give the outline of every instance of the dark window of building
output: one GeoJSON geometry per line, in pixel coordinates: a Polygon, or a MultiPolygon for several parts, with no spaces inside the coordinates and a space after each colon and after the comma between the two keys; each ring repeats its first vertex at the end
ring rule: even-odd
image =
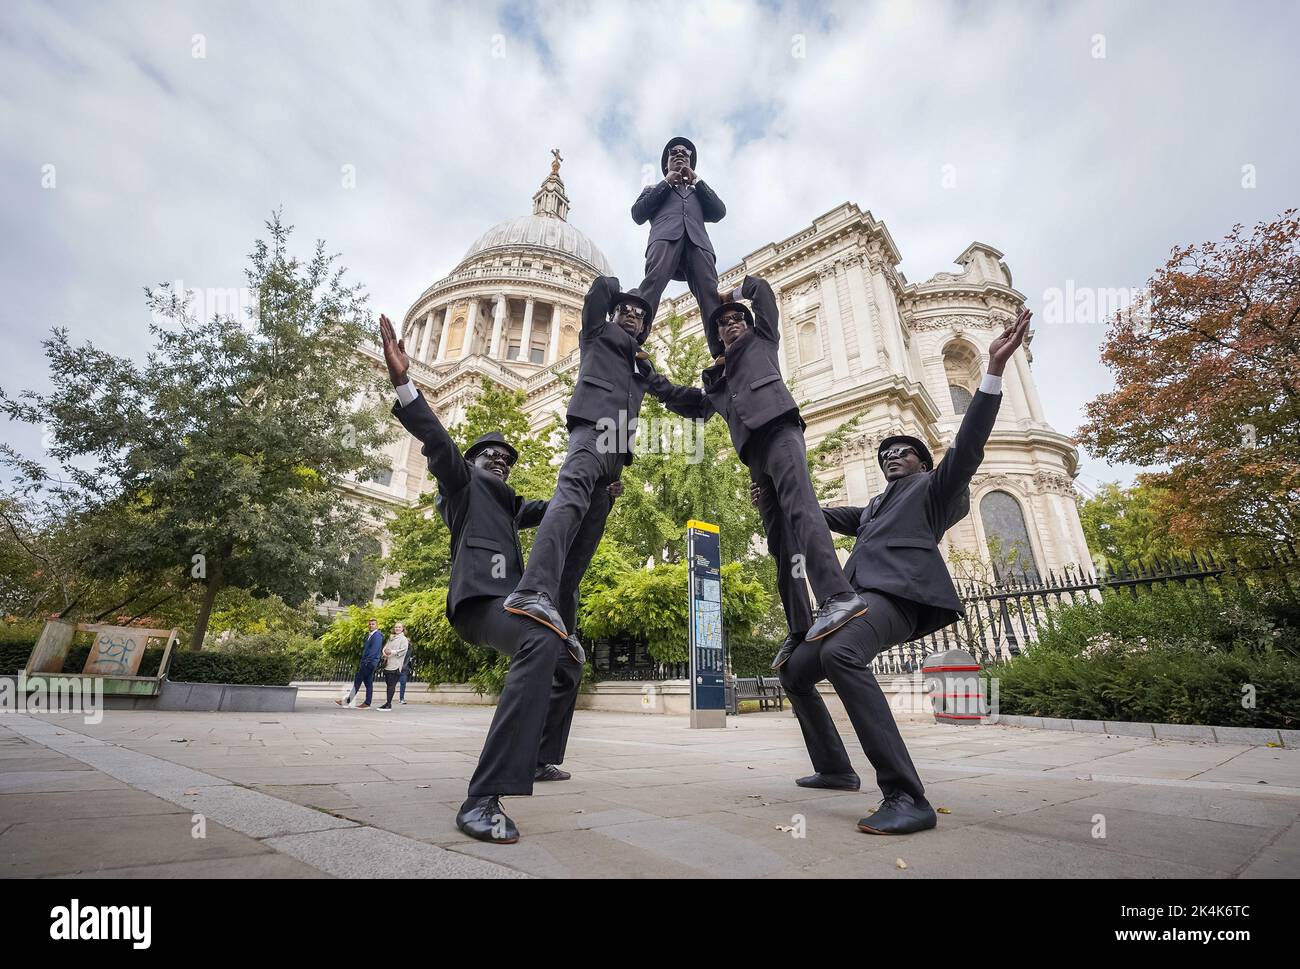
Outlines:
{"type": "Polygon", "coordinates": [[[1023,581],[1036,582],[1040,578],[1021,505],[1009,492],[993,491],[985,495],[980,501],[980,513],[996,577],[1000,581],[1012,578],[1023,581]]]}
{"type": "Polygon", "coordinates": [[[961,385],[950,384],[949,388],[952,402],[955,414],[960,415],[964,415],[973,399],[973,395],[961,385]]]}

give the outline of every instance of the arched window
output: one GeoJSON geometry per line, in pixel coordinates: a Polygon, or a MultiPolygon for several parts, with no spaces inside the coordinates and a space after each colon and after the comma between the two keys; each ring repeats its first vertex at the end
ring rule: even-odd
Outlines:
{"type": "Polygon", "coordinates": [[[560,333],[559,356],[562,358],[572,351],[578,344],[578,330],[574,325],[567,323],[561,327],[560,333]]]}
{"type": "Polygon", "coordinates": [[[977,349],[962,339],[957,339],[947,345],[943,352],[944,366],[954,414],[959,416],[965,413],[980,382],[982,371],[982,358],[977,349]]]}
{"type": "Polygon", "coordinates": [[[996,490],[986,494],[980,501],[980,514],[996,578],[1000,581],[1012,578],[1037,583],[1039,574],[1020,503],[1008,492],[996,490]]]}
{"type": "Polygon", "coordinates": [[[449,336],[447,350],[448,357],[459,353],[465,337],[465,317],[459,316],[454,320],[449,336]]]}
{"type": "Polygon", "coordinates": [[[804,365],[820,359],[822,355],[821,339],[816,319],[810,318],[799,324],[797,328],[800,363],[804,365]]]}

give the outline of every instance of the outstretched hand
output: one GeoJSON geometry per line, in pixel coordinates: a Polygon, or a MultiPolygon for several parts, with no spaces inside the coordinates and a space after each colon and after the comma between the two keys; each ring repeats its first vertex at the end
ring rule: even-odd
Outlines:
{"type": "Polygon", "coordinates": [[[404,346],[404,340],[398,338],[391,322],[386,315],[380,314],[380,332],[385,360],[393,387],[398,387],[406,382],[410,362],[404,346]]]}
{"type": "Polygon", "coordinates": [[[1023,342],[1028,330],[1032,314],[1031,310],[1023,309],[1015,321],[1007,324],[1003,331],[990,343],[988,373],[1001,377],[1007,362],[1023,342]]]}

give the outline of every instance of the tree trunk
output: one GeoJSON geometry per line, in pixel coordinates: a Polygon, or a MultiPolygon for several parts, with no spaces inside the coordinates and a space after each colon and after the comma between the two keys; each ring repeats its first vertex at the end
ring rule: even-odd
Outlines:
{"type": "Polygon", "coordinates": [[[224,576],[220,558],[214,565],[213,573],[208,579],[204,594],[189,645],[190,651],[201,652],[213,604],[218,593],[224,585],[224,576]]]}

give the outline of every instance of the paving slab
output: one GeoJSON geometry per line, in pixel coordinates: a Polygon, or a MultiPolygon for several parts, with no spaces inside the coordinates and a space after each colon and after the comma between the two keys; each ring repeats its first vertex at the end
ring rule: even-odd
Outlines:
{"type": "MultiPolygon", "coordinates": [[[[391,717],[370,716],[306,697],[293,715],[110,711],[99,725],[57,715],[16,718],[0,735],[0,797],[0,845],[47,814],[70,824],[103,820],[86,806],[98,798],[124,825],[164,818],[186,833],[196,809],[225,840],[224,852],[149,855],[147,864],[113,855],[96,863],[121,878],[165,870],[175,877],[231,877],[245,858],[250,871],[338,877],[794,877],[1300,877],[1300,750],[993,725],[959,729],[911,719],[899,724],[934,804],[946,809],[936,830],[905,838],[873,838],[855,827],[880,799],[872,771],[846,724],[839,725],[864,789],[850,794],[797,788],[793,780],[812,771],[796,723],[788,711],[730,717],[727,731],[690,731],[684,718],[578,711],[565,764],[572,781],[538,785],[532,798],[507,798],[503,805],[524,832],[518,845],[494,846],[471,841],[455,828],[454,819],[492,717],[490,707],[410,706],[391,717]],[[1106,818],[1107,838],[1091,837],[1097,814],[1106,818]]],[[[46,872],[29,857],[26,872],[56,876],[77,874],[56,851],[46,872]]]]}

